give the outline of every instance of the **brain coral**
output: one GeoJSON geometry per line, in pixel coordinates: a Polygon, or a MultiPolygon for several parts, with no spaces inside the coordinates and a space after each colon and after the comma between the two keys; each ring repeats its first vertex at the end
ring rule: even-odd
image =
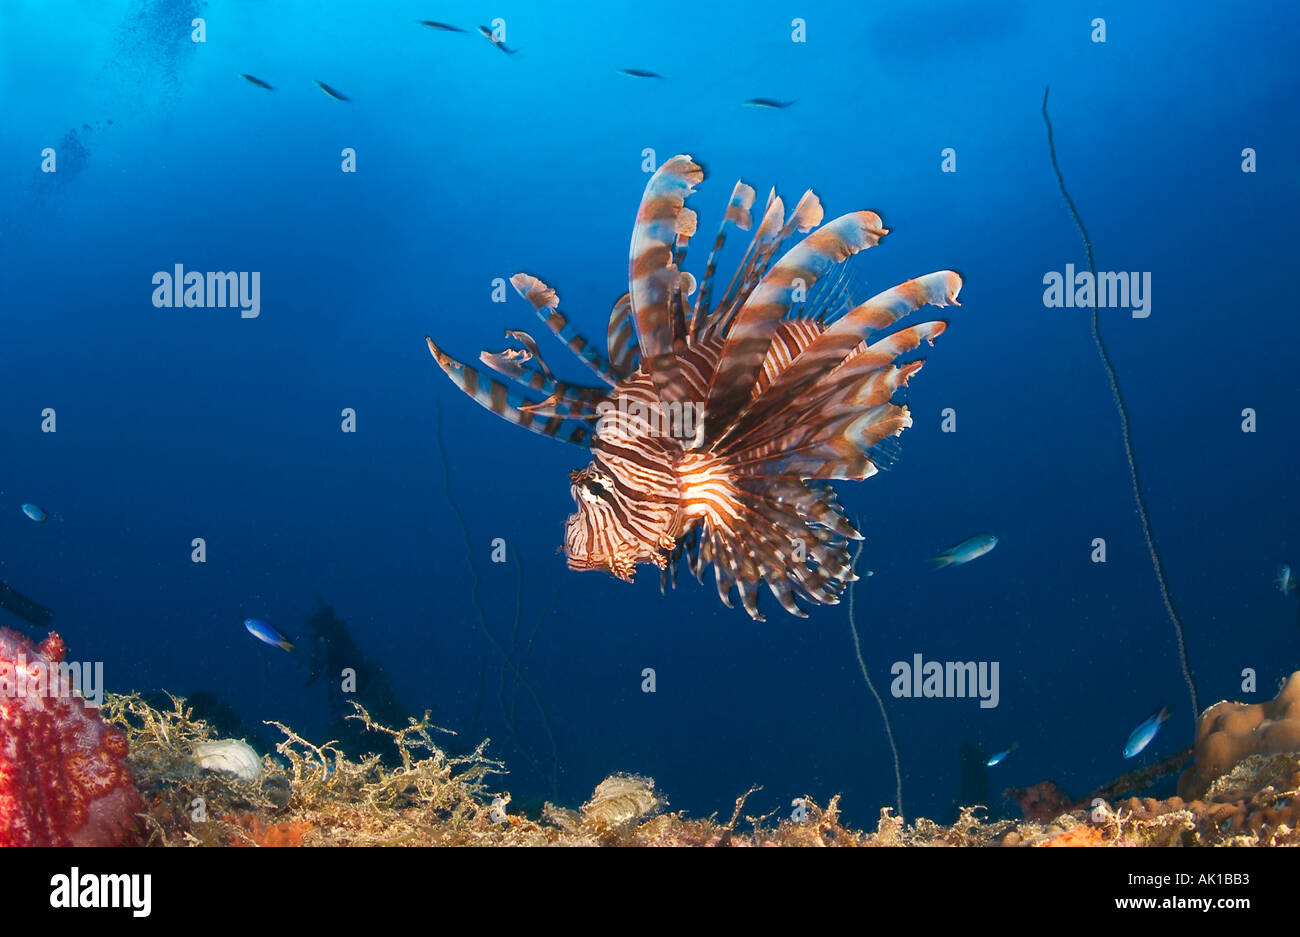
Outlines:
{"type": "Polygon", "coordinates": [[[1257,704],[1222,701],[1207,709],[1199,719],[1193,764],[1180,777],[1178,789],[1181,797],[1188,799],[1201,798],[1214,780],[1250,755],[1300,751],[1300,671],[1296,671],[1286,682],[1273,700],[1257,704]]]}
{"type": "Polygon", "coordinates": [[[105,725],[80,697],[65,693],[58,675],[66,653],[62,639],[53,632],[38,648],[20,634],[0,627],[0,845],[111,845],[129,842],[142,805],[126,764],[127,742],[122,731],[105,725]]]}

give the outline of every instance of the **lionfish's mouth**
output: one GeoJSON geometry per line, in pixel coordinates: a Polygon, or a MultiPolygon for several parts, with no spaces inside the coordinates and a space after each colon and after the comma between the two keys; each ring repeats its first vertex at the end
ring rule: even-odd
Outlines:
{"type": "Polygon", "coordinates": [[[566,550],[567,565],[570,570],[581,571],[603,568],[606,564],[595,561],[588,557],[578,556],[570,553],[566,550]]]}
{"type": "Polygon", "coordinates": [[[634,544],[625,544],[610,554],[598,555],[569,549],[566,543],[565,551],[568,569],[576,571],[599,570],[607,572],[626,582],[633,582],[638,553],[634,544]]]}

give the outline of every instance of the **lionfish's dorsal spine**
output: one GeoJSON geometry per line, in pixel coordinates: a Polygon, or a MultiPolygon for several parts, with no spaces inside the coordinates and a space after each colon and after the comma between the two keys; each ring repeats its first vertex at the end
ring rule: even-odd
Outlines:
{"type": "Polygon", "coordinates": [[[511,284],[522,297],[526,299],[555,335],[569,347],[571,351],[592,369],[603,381],[612,386],[618,381],[611,371],[609,363],[597,348],[571,326],[566,315],[559,310],[559,299],[556,291],[536,277],[523,273],[518,273],[511,277],[511,284]]]}
{"type": "Polygon", "coordinates": [[[704,443],[708,445],[716,441],[748,402],[764,359],[783,316],[789,311],[796,288],[807,291],[831,268],[856,253],[877,243],[887,232],[875,212],[861,211],[842,216],[809,235],[780,259],[746,298],[729,332],[709,388],[704,410],[704,443]]]}
{"type": "MultiPolygon", "coordinates": [[[[446,374],[468,395],[495,414],[534,432],[580,445],[587,445],[597,425],[597,403],[607,395],[606,388],[559,382],[545,363],[534,339],[527,332],[507,330],[506,334],[523,344],[523,349],[509,349],[500,353],[482,352],[479,360],[488,367],[517,384],[514,388],[448,355],[429,338],[425,338],[431,354],[446,374]]],[[[558,308],[559,300],[556,292],[535,276],[520,273],[511,278],[512,285],[531,305],[551,330],[609,386],[617,383],[609,364],[594,346],[569,325],[567,318],[558,308]]]]}
{"type": "Polygon", "coordinates": [[[699,338],[710,311],[710,298],[719,255],[725,243],[728,224],[733,224],[742,230],[748,230],[752,225],[751,210],[755,196],[754,188],[739,180],[734,188],[707,262],[699,294],[689,326],[690,339],[694,341],[699,338]]]}
{"type": "Polygon", "coordinates": [[[540,403],[521,403],[518,410],[539,416],[590,419],[597,415],[595,405],[605,395],[602,389],[571,385],[557,380],[541,356],[535,341],[528,333],[517,330],[506,330],[506,334],[523,345],[523,349],[508,349],[498,353],[480,352],[480,361],[498,373],[546,396],[540,403]]]}
{"type": "Polygon", "coordinates": [[[544,403],[510,387],[490,376],[449,356],[427,336],[426,341],[431,354],[444,372],[458,387],[478,403],[498,416],[533,432],[579,445],[586,445],[595,428],[595,419],[578,418],[572,419],[557,414],[543,415],[532,413],[529,408],[539,406],[544,403]]]}
{"type": "Polygon", "coordinates": [[[698,221],[697,215],[692,209],[683,208],[678,219],[678,229],[672,266],[677,272],[670,289],[669,307],[672,324],[675,353],[684,348],[688,338],[688,327],[685,315],[687,298],[696,290],[696,282],[692,274],[682,269],[689,242],[697,231],[698,221]]]}
{"type": "Polygon", "coordinates": [[[683,390],[680,372],[679,352],[685,347],[684,325],[680,315],[681,302],[679,269],[673,261],[676,253],[685,249],[681,239],[695,233],[696,214],[685,207],[685,200],[703,178],[703,170],[687,156],[679,155],[667,161],[656,171],[647,185],[638,213],[631,241],[629,263],[629,287],[631,310],[641,354],[641,363],[651,376],[661,402],[681,401],[683,390]]]}
{"type": "Polygon", "coordinates": [[[739,295],[743,297],[748,295],[754,286],[767,272],[773,260],[788,240],[797,232],[806,234],[822,222],[825,214],[819,199],[812,190],[807,190],[802,197],[779,232],[767,242],[755,256],[752,265],[746,270],[744,279],[741,284],[739,295]]]}
{"type": "Polygon", "coordinates": [[[795,232],[806,233],[822,222],[824,212],[819,199],[811,189],[806,191],[782,227],[776,228],[781,222],[783,203],[772,191],[764,219],[750,249],[738,270],[720,308],[725,310],[725,315],[719,316],[712,327],[712,334],[727,334],[735,317],[756,285],[765,275],[781,249],[795,232]]]}
{"type": "Polygon", "coordinates": [[[781,226],[784,212],[783,203],[773,187],[769,193],[763,216],[743,256],[718,305],[718,311],[709,324],[708,335],[725,335],[745,295],[742,291],[742,285],[748,281],[758,256],[764,252],[767,246],[777,235],[781,226]]]}
{"type": "Polygon", "coordinates": [[[611,371],[621,380],[625,379],[633,375],[639,366],[640,352],[634,324],[631,317],[631,300],[630,293],[626,293],[616,301],[611,312],[607,330],[607,345],[611,371]]]}

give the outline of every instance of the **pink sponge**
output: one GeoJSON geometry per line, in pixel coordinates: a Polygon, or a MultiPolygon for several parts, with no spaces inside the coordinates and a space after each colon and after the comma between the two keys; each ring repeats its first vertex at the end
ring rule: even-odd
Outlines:
{"type": "Polygon", "coordinates": [[[63,641],[54,631],[38,648],[20,634],[0,627],[0,845],[116,845],[134,842],[141,803],[126,763],[127,741],[121,730],[105,725],[81,698],[69,695],[61,684],[59,663],[67,656],[63,641]]]}

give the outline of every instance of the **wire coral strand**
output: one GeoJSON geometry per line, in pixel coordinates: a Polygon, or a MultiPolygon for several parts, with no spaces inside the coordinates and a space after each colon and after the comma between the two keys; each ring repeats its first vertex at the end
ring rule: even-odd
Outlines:
{"type": "MultiPolygon", "coordinates": [[[[1191,716],[1195,725],[1200,712],[1197,702],[1196,690],[1190,668],[1182,624],[1173,604],[1166,580],[1161,559],[1154,539],[1140,483],[1127,409],[1118,381],[1117,374],[1100,332],[1097,292],[1094,287],[1091,322],[1093,340],[1108,376],[1114,401],[1120,418],[1123,443],[1129,467],[1136,507],[1153,568],[1165,608],[1175,630],[1182,672],[1191,700],[1191,716]]],[[[1044,92],[1042,111],[1047,129],[1047,136],[1052,163],[1061,193],[1083,241],[1089,270],[1095,285],[1097,278],[1091,241],[1075,204],[1068,192],[1055,149],[1052,124],[1047,109],[1050,86],[1044,92]]]]}
{"type": "MultiPolygon", "coordinates": [[[[519,617],[523,601],[523,570],[520,566],[513,649],[510,653],[487,625],[487,616],[480,598],[481,581],[473,555],[472,539],[467,519],[452,494],[449,462],[442,436],[442,412],[439,398],[435,398],[436,421],[434,433],[442,464],[444,488],[446,499],[457,519],[463,535],[467,561],[472,579],[471,596],[481,630],[502,657],[501,683],[498,699],[505,727],[516,749],[532,762],[539,775],[546,779],[554,795],[558,797],[558,780],[559,762],[558,749],[549,717],[534,687],[523,676],[520,664],[516,656],[518,649],[519,617]],[[517,718],[517,688],[521,683],[529,692],[539,712],[552,752],[551,768],[548,772],[524,746],[518,731],[517,718]],[[506,667],[513,668],[515,697],[508,709],[505,700],[506,667]]],[[[480,673],[480,707],[483,687],[480,673]]]]}
{"type": "MultiPolygon", "coordinates": [[[[449,463],[442,437],[442,413],[439,398],[435,398],[436,421],[434,434],[442,463],[444,488],[446,499],[457,519],[463,535],[466,557],[472,581],[471,596],[481,630],[505,660],[509,660],[509,656],[501,643],[487,626],[487,617],[480,599],[480,588],[481,584],[477,566],[473,559],[473,545],[469,525],[458,503],[452,495],[449,463]]],[[[508,725],[509,720],[502,702],[502,715],[508,725]]]]}
{"type": "MultiPolygon", "coordinates": [[[[904,817],[900,760],[888,714],[882,698],[876,689],[870,677],[862,654],[859,636],[855,621],[855,603],[856,581],[850,581],[848,588],[848,617],[856,655],[864,680],[879,706],[893,757],[896,786],[896,804],[899,818],[904,817]]],[[[855,553],[850,571],[856,576],[857,563],[864,545],[860,543],[855,553]]]]}

